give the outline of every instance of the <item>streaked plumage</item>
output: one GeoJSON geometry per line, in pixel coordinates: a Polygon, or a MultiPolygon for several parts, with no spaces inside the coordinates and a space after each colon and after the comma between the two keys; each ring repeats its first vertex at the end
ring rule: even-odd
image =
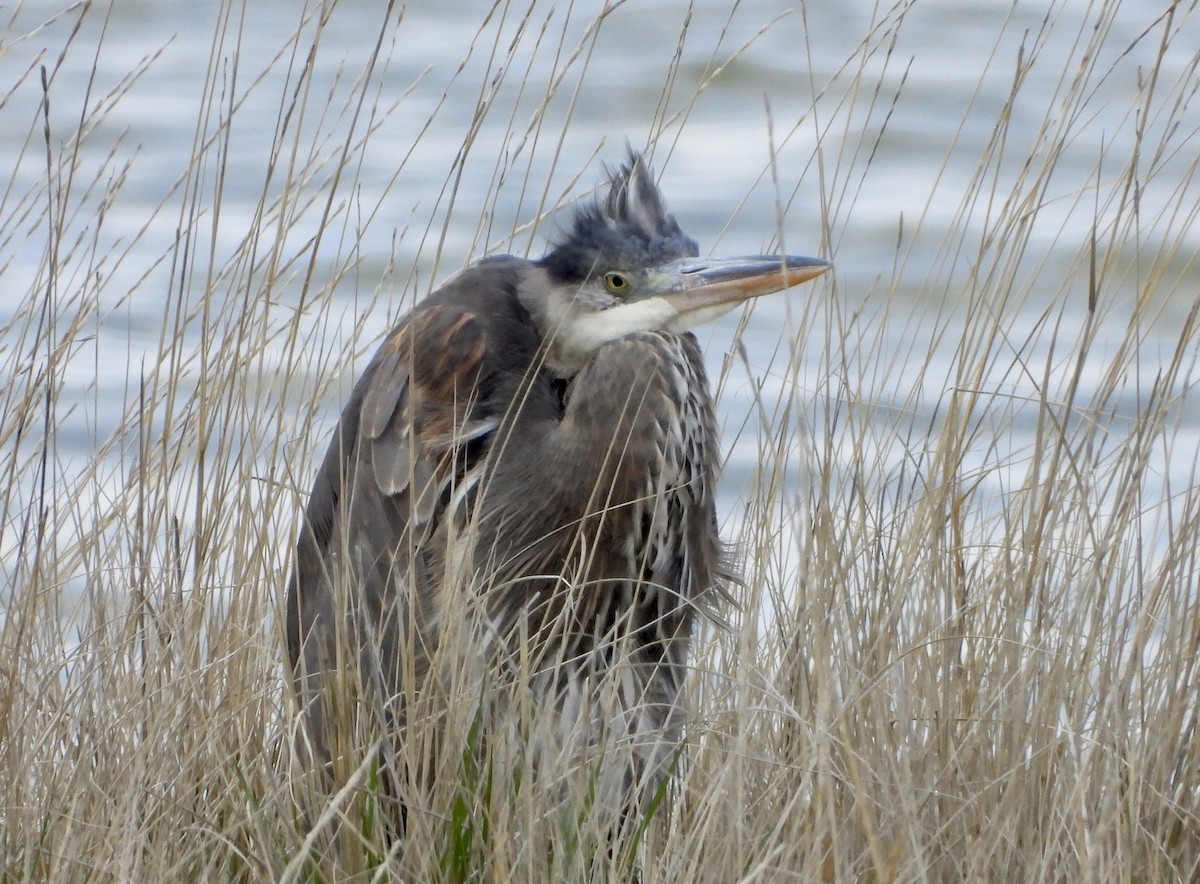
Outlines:
{"type": "Polygon", "coordinates": [[[447,668],[474,663],[496,680],[531,682],[554,724],[538,733],[542,751],[581,759],[622,746],[626,754],[601,777],[611,799],[629,806],[666,773],[680,737],[688,646],[698,618],[718,605],[726,586],[714,505],[718,436],[698,341],[686,329],[750,297],[803,281],[825,270],[825,262],[788,257],[706,261],[668,213],[642,159],[634,155],[612,177],[607,195],[578,211],[568,235],[539,262],[506,257],[488,258],[463,271],[413,309],[386,338],[351,394],[309,499],[287,600],[287,646],[309,739],[319,759],[328,761],[348,735],[337,733],[347,699],[385,734],[385,760],[405,740],[411,709],[456,677],[447,668]]]}

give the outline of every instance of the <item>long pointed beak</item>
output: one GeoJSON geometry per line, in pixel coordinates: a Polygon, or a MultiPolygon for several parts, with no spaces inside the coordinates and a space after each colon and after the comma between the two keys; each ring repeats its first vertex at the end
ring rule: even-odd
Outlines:
{"type": "Polygon", "coordinates": [[[822,259],[798,256],[749,256],[719,259],[711,258],[685,258],[660,267],[651,273],[652,287],[658,290],[657,294],[677,311],[681,319],[706,320],[752,298],[786,289],[810,280],[827,271],[833,264],[822,259]]]}
{"type": "Polygon", "coordinates": [[[808,281],[828,270],[833,265],[821,259],[792,256],[755,256],[721,259],[686,258],[642,271],[633,296],[605,309],[576,310],[554,329],[558,368],[571,367],[576,371],[604,344],[641,331],[659,330],[682,333],[720,316],[744,301],[808,281]]]}

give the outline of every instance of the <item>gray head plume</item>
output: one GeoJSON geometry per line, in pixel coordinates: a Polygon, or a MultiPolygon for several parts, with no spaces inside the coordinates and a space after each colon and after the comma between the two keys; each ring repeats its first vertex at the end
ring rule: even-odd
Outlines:
{"type": "Polygon", "coordinates": [[[540,262],[550,275],[562,281],[581,282],[594,272],[613,269],[632,270],[661,265],[680,258],[698,256],[697,243],[682,232],[674,217],[666,213],[665,202],[640,154],[630,151],[628,161],[616,170],[606,169],[609,178],[607,194],[576,210],[569,233],[540,262]]]}

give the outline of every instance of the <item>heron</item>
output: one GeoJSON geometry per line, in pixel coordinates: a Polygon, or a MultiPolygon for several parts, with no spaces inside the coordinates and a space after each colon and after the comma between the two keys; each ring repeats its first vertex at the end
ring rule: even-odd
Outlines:
{"type": "Polygon", "coordinates": [[[669,777],[687,717],[685,682],[697,623],[719,618],[737,583],[720,537],[714,498],[719,451],[714,402],[694,328],[756,297],[811,280],[831,267],[826,260],[788,255],[705,259],[671,214],[643,156],[631,150],[597,195],[575,209],[566,230],[540,259],[488,256],[457,274],[417,304],[387,335],[351,392],[308,498],[286,600],[287,651],[304,725],[302,736],[317,762],[330,764],[346,722],[372,721],[391,752],[390,775],[402,779],[395,753],[418,725],[415,706],[429,703],[464,660],[532,685],[550,721],[548,741],[583,752],[623,745],[626,753],[603,776],[614,785],[605,800],[630,808],[669,777]]]}

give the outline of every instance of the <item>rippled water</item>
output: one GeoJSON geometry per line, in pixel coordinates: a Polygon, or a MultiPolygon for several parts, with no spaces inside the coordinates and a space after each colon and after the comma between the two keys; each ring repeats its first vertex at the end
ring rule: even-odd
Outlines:
{"type": "MultiPolygon", "coordinates": [[[[591,40],[592,12],[535,2],[494,8],[464,1],[407,5],[385,20],[382,3],[338,3],[312,55],[311,93],[304,127],[320,178],[331,174],[340,131],[370,133],[336,196],[351,206],[324,235],[329,260],[356,254],[356,271],[333,288],[333,336],[358,334],[365,352],[414,298],[467,261],[491,250],[539,253],[554,226],[507,235],[562,198],[582,195],[601,180],[600,165],[658,135],[654,160],[672,209],[704,252],[740,254],[778,249],[830,256],[838,267],[832,286],[804,288],[757,303],[743,333],[744,361],[732,343],[738,315],[705,333],[712,373],[728,372],[720,401],[731,455],[723,488],[727,512],[744,493],[758,455],[752,390],[786,391],[798,405],[851,389],[900,421],[880,424],[880,464],[902,461],[910,447],[894,433],[929,426],[955,374],[962,291],[988,267],[999,246],[987,240],[1005,203],[1016,195],[1029,199],[1026,257],[1011,273],[1016,306],[996,305],[1009,331],[985,385],[998,395],[987,414],[1009,452],[978,454],[1018,471],[1036,435],[1037,376],[1065,377],[1075,366],[1052,349],[1077,338],[1086,323],[1087,268],[1079,266],[1080,245],[1126,222],[1112,184],[1134,163],[1140,212],[1135,234],[1119,236],[1112,257],[1129,266],[1127,290],[1104,290],[1105,321],[1082,374],[1081,399],[1098,386],[1145,280],[1162,273],[1161,321],[1147,322],[1127,402],[1110,419],[1125,427],[1178,343],[1179,326],[1199,290],[1196,157],[1200,136],[1194,97],[1200,26],[1164,1],[1112,4],[929,0],[891,6],[859,0],[824,3],[627,2],[615,5],[591,40]],[[1036,188],[1024,175],[1048,144],[1060,149],[1052,177],[1036,188]],[[361,108],[350,101],[376,40],[384,45],[361,108]],[[795,342],[803,349],[799,375],[784,382],[777,354],[795,342]],[[1062,104],[1084,63],[1093,64],[1081,102],[1062,104]],[[553,77],[563,76],[539,121],[553,77]],[[1086,42],[1104,34],[1093,61],[1086,42]],[[472,130],[470,154],[455,163],[472,130]]],[[[66,375],[56,443],[62,470],[82,469],[137,391],[137,378],[158,351],[172,271],[172,244],[192,195],[181,185],[197,138],[220,132],[214,113],[234,107],[216,233],[202,243],[218,268],[253,224],[281,117],[316,32],[294,2],[255,2],[228,21],[209,3],[122,2],[61,11],[63,4],[38,0],[11,12],[0,53],[0,151],[12,176],[0,212],[34,212],[24,197],[46,173],[39,65],[51,73],[49,124],[53,151],[71,150],[82,118],[87,129],[76,192],[93,176],[117,195],[80,204],[102,228],[98,274],[76,260],[58,285],[99,287],[66,375]]],[[[1185,406],[1156,476],[1170,489],[1193,485],[1200,419],[1185,406]]],[[[37,291],[45,241],[31,223],[23,240],[0,244],[5,292],[37,291]]],[[[11,355],[23,346],[10,323],[19,298],[0,295],[1,347],[11,355]]],[[[313,210],[288,236],[316,235],[320,213],[313,210]]],[[[343,372],[347,384],[358,368],[314,360],[313,372],[343,372]]],[[[331,422],[340,401],[333,393],[319,405],[331,422]]],[[[299,299],[299,276],[274,297],[299,299]]],[[[986,479],[1003,495],[1004,471],[986,479]]],[[[1190,374],[1178,380],[1181,397],[1195,382],[1190,374]]]]}

